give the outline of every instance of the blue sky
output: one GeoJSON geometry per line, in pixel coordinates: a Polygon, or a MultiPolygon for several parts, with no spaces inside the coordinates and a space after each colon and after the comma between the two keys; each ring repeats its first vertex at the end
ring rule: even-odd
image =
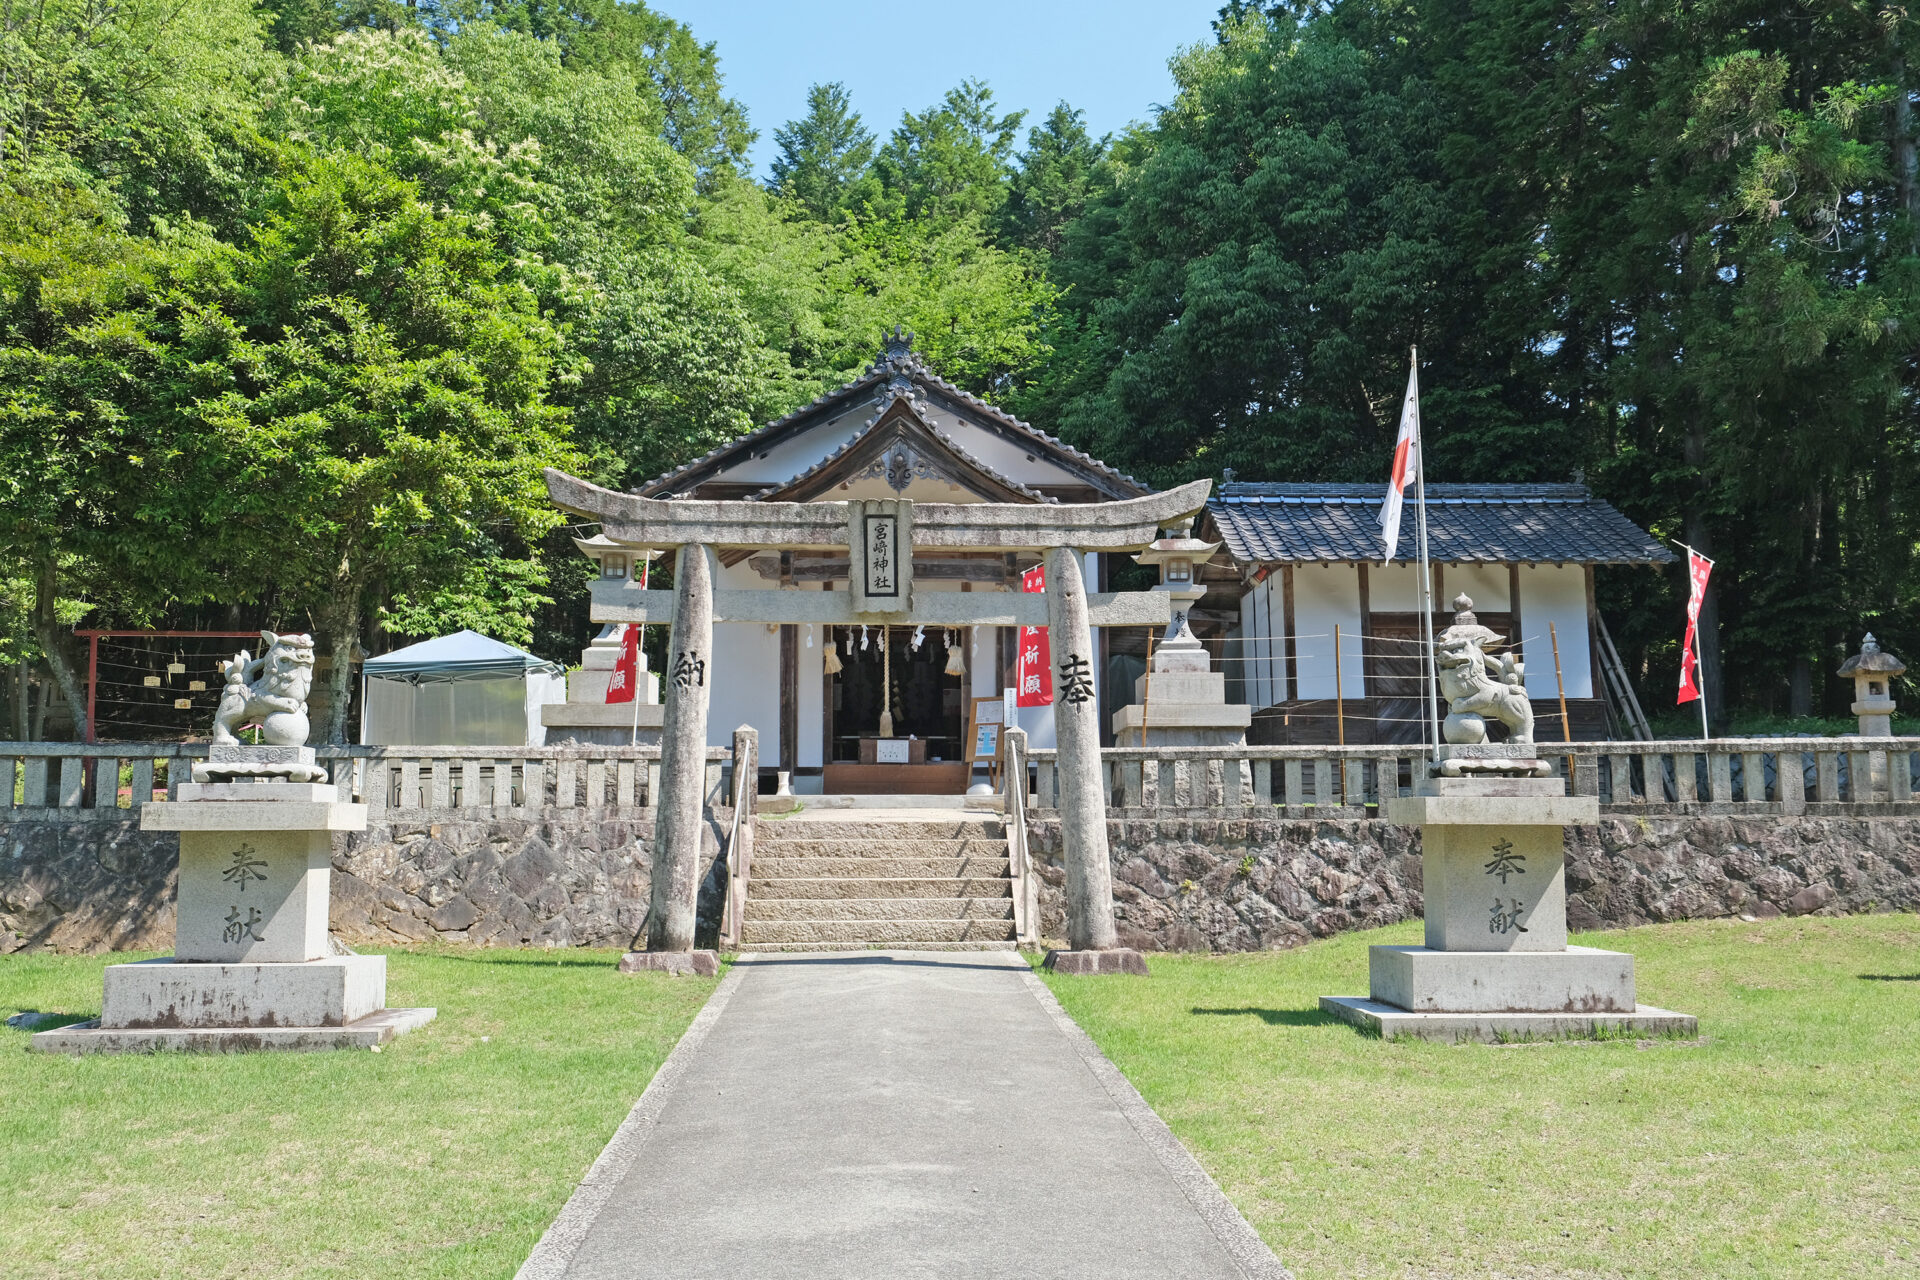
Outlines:
{"type": "Polygon", "coordinates": [[[752,153],[756,174],[763,177],[774,150],[773,129],[804,113],[806,89],[814,82],[843,81],[868,128],[883,139],[906,110],[921,110],[968,76],[987,80],[1002,110],[1026,108],[1032,126],[1062,99],[1084,110],[1092,133],[1115,132],[1173,96],[1166,61],[1178,48],[1211,38],[1210,24],[1222,0],[974,0],[970,3],[855,4],[832,0],[648,0],[649,7],[687,23],[699,40],[716,42],[727,92],[745,104],[759,136],[752,153]]]}

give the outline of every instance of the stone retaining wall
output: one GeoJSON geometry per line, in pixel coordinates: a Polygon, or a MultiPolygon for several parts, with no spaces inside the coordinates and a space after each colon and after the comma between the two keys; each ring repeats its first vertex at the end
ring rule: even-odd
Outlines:
{"type": "MultiPolygon", "coordinates": [[[[646,910],[651,812],[627,820],[574,814],[536,822],[491,817],[384,823],[336,839],[332,925],[348,943],[374,945],[436,941],[469,945],[619,946],[638,930],[646,910]]],[[[1373,820],[1115,819],[1110,824],[1121,941],[1145,949],[1238,951],[1286,947],[1346,930],[1419,919],[1422,907],[1418,832],[1373,820]]],[[[1747,913],[1759,916],[1920,908],[1920,818],[1612,818],[1568,833],[1568,921],[1575,930],[1747,913]]],[[[0,953],[30,948],[72,952],[171,949],[177,837],[139,831],[134,823],[0,823],[0,953]]],[[[1042,927],[1047,937],[1065,936],[1058,821],[1033,821],[1029,843],[1042,868],[1042,927]]],[[[709,823],[698,925],[704,945],[718,932],[720,827],[709,823]]]]}
{"type": "MultiPolygon", "coordinates": [[[[491,817],[373,824],[364,832],[335,836],[331,923],[334,935],[351,944],[382,945],[439,941],[456,944],[518,946],[625,946],[644,921],[649,893],[648,852],[654,820],[650,810],[628,819],[568,815],[537,822],[491,817]]],[[[171,949],[178,854],[176,834],[140,831],[135,823],[27,823],[0,824],[0,953],[29,948],[71,952],[171,949]]],[[[720,909],[719,830],[710,823],[705,844],[711,861],[700,894],[698,930],[708,946],[717,933],[720,909]]]]}
{"type": "MultiPolygon", "coordinates": [[[[1117,926],[1123,944],[1143,949],[1239,951],[1288,947],[1339,932],[1421,918],[1422,908],[1419,832],[1375,820],[1193,819],[1115,819],[1110,820],[1117,926]]],[[[1612,818],[1567,832],[1568,926],[1577,930],[1734,915],[1839,914],[1878,910],[1920,910],[1920,820],[1892,818],[1612,818]]],[[[1045,819],[1030,825],[1030,848],[1042,867],[1042,932],[1051,939],[1066,936],[1059,823],[1045,819]]]]}

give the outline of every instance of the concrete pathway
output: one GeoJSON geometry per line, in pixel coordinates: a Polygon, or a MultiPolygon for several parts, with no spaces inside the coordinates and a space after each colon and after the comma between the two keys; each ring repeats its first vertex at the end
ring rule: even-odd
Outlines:
{"type": "Polygon", "coordinates": [[[636,1280],[641,1277],[813,1278],[998,1277],[1283,1280],[1287,1274],[1217,1188],[1017,956],[998,953],[862,952],[748,956],[736,964],[520,1272],[520,1280],[636,1280]]]}

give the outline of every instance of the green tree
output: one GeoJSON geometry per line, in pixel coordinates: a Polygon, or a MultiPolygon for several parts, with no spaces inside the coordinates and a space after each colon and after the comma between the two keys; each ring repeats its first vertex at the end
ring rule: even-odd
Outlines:
{"type": "Polygon", "coordinates": [[[648,8],[637,0],[450,0],[431,21],[448,34],[491,24],[554,42],[567,69],[630,78],[660,107],[662,136],[705,177],[720,171],[741,171],[755,136],[743,107],[725,94],[715,43],[698,41],[686,25],[648,8]]]}
{"type": "MultiPolygon", "coordinates": [[[[1704,687],[1717,716],[1734,703],[1765,704],[1784,691],[1791,711],[1814,710],[1815,669],[1837,663],[1844,631],[1870,624],[1895,640],[1917,621],[1911,612],[1911,349],[1898,337],[1914,324],[1910,98],[1901,50],[1911,25],[1903,14],[1844,4],[1784,17],[1777,6],[1731,1],[1673,10],[1642,4],[1613,7],[1583,2],[1560,6],[1443,6],[1424,15],[1425,37],[1411,40],[1380,11],[1352,10],[1429,63],[1449,125],[1440,149],[1466,216],[1457,236],[1490,297],[1482,325],[1504,344],[1530,347],[1550,385],[1550,403],[1605,493],[1641,522],[1720,560],[1702,615],[1704,687]],[[1738,655],[1723,673],[1721,639],[1738,655]]],[[[1662,592],[1602,582],[1603,604],[1629,618],[1623,640],[1669,689],[1685,578],[1676,570],[1662,592]]]]}
{"type": "Polygon", "coordinates": [[[797,202],[819,221],[834,221],[844,211],[846,194],[867,172],[874,156],[874,135],[864,127],[844,85],[837,82],[810,86],[807,116],[775,130],[774,137],[781,151],[770,164],[773,190],[797,202]]]}
{"type": "Polygon", "coordinates": [[[1005,201],[1018,131],[1026,113],[1019,111],[997,116],[991,89],[982,80],[970,79],[945,94],[942,102],[919,113],[906,113],[874,160],[873,171],[880,190],[873,200],[876,210],[889,216],[917,219],[992,218],[1005,201]]]}
{"type": "MultiPolygon", "coordinates": [[[[160,410],[158,368],[139,320],[171,255],[190,260],[205,241],[193,236],[185,247],[159,244],[125,234],[111,205],[85,186],[43,182],[0,187],[0,316],[4,316],[4,343],[0,349],[0,556],[20,588],[33,639],[86,736],[85,700],[69,632],[74,613],[67,603],[120,580],[149,604],[210,589],[212,580],[177,526],[159,540],[128,535],[124,517],[139,510],[155,479],[170,485],[178,477],[152,469],[142,430],[160,410]]],[[[165,500],[157,510],[177,511],[177,503],[165,500]]]]}
{"type": "MultiPolygon", "coordinates": [[[[204,477],[190,492],[212,558],[234,572],[270,576],[290,598],[310,606],[330,637],[333,655],[330,742],[343,740],[352,648],[359,641],[371,594],[382,584],[407,584],[408,602],[473,581],[490,561],[526,561],[525,548],[560,520],[545,496],[541,467],[577,465],[567,439],[565,412],[548,402],[547,386],[568,367],[563,328],[541,311],[533,290],[503,272],[488,235],[469,218],[428,207],[413,185],[352,154],[333,153],[292,172],[228,277],[206,280],[149,316],[147,341],[163,345],[169,411],[150,424],[155,447],[176,458],[168,484],[204,477]]],[[[482,629],[524,638],[526,608],[512,601],[482,629]]],[[[538,586],[538,576],[501,566],[492,575],[538,586]]]]}
{"type": "Polygon", "coordinates": [[[0,10],[0,173],[16,181],[95,186],[114,210],[139,231],[153,218],[178,218],[184,212],[222,225],[265,176],[269,166],[256,137],[255,79],[269,67],[253,12],[244,0],[138,0],[105,6],[74,0],[51,0],[43,5],[15,4],[0,10]]]}
{"type": "Polygon", "coordinates": [[[1085,129],[1084,112],[1060,102],[1043,123],[1029,131],[1025,150],[1019,156],[1001,219],[1002,237],[1005,242],[1052,253],[1058,250],[1063,229],[1083,212],[1092,189],[1094,176],[1107,148],[1109,138],[1093,139],[1085,129]]]}
{"type": "MultiPolygon", "coordinates": [[[[1538,400],[1512,372],[1510,355],[1479,342],[1473,321],[1480,297],[1450,238],[1457,214],[1433,153],[1440,137],[1427,89],[1327,27],[1249,19],[1224,28],[1221,43],[1191,50],[1173,63],[1179,93],[1148,134],[1124,140],[1085,215],[1066,231],[1056,273],[1074,309],[1103,334],[1108,372],[1096,379],[1082,362],[1068,379],[1098,386],[1060,408],[1059,430],[1114,464],[1167,483],[1231,466],[1248,478],[1369,480],[1381,474],[1390,446],[1411,345],[1421,346],[1432,471],[1463,478],[1534,479],[1554,463],[1537,424],[1538,400]]],[[[1061,346],[1084,362],[1083,340],[1061,346]]]]}

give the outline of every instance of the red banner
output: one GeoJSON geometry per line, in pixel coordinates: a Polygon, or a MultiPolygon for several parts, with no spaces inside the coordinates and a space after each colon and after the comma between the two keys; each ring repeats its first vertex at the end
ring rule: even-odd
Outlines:
{"type": "Polygon", "coordinates": [[[624,628],[621,656],[612,670],[605,699],[606,704],[634,702],[637,693],[639,626],[627,623],[624,628]]]}
{"type": "Polygon", "coordinates": [[[1698,667],[1698,620],[1708,580],[1714,563],[1688,548],[1690,596],[1687,608],[1687,626],[1684,634],[1677,705],[1693,701],[1702,697],[1695,678],[1698,667]]]}
{"type": "MultiPolygon", "coordinates": [[[[1016,675],[1017,705],[1021,707],[1051,706],[1053,702],[1052,682],[1050,678],[1050,652],[1049,635],[1046,627],[1024,627],[1020,629],[1016,675]]],[[[1022,591],[1026,593],[1042,593],[1045,587],[1044,567],[1037,565],[1023,573],[1022,591]]]]}

